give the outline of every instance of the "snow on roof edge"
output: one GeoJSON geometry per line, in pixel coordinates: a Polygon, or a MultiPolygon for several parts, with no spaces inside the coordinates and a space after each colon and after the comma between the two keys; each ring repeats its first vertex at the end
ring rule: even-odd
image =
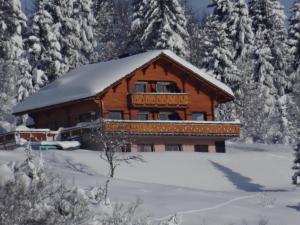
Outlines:
{"type": "MultiPolygon", "coordinates": [[[[150,62],[154,60],[161,55],[165,55],[172,60],[177,63],[188,69],[211,84],[222,90],[234,98],[234,95],[230,87],[214,78],[209,72],[198,68],[169,50],[153,50],[138,54],[124,58],[111,60],[106,62],[84,65],[69,72],[55,81],[47,85],[39,90],[39,91],[28,97],[21,102],[16,105],[13,109],[13,114],[17,114],[24,113],[28,111],[40,109],[47,107],[56,105],[80,100],[95,96],[98,93],[103,92],[107,88],[130,74],[139,69],[150,62]],[[43,101],[38,101],[38,95],[50,87],[63,82],[78,73],[77,76],[85,69],[88,71],[90,70],[94,73],[93,68],[99,66],[99,67],[104,66],[108,67],[115,64],[123,66],[122,61],[128,61],[132,63],[129,59],[135,59],[134,62],[141,64],[136,64],[129,66],[129,70],[123,73],[106,83],[106,87],[102,87],[95,91],[87,91],[83,93],[77,93],[73,95],[69,96],[63,96],[58,99],[52,99],[52,101],[47,98],[43,101]]],[[[105,77],[104,75],[103,77],[99,77],[99,79],[104,79],[105,77]]],[[[109,68],[104,69],[109,70],[109,68]]]]}

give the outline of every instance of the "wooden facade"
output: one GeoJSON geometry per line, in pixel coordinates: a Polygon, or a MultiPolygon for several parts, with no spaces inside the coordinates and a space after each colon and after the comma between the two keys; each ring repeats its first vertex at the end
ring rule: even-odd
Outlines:
{"type": "MultiPolygon", "coordinates": [[[[138,142],[143,143],[143,135],[161,136],[163,139],[163,134],[186,136],[210,137],[207,139],[199,138],[198,145],[207,145],[207,141],[214,144],[213,139],[219,142],[231,137],[235,137],[239,136],[240,124],[214,123],[215,117],[214,112],[216,107],[221,103],[233,100],[233,97],[212,84],[206,81],[183,66],[162,55],[161,57],[146,64],[130,74],[124,74],[124,78],[115,82],[103,91],[92,97],[36,109],[23,113],[28,113],[34,120],[35,124],[34,128],[48,128],[52,130],[56,130],[61,127],[71,127],[81,122],[87,122],[98,118],[102,118],[111,122],[106,122],[107,129],[113,131],[124,129],[139,136],[138,142]],[[166,123],[160,120],[171,120],[166,123]],[[119,122],[112,122],[115,120],[119,122]]],[[[182,137],[179,144],[186,144],[182,137]]]]}

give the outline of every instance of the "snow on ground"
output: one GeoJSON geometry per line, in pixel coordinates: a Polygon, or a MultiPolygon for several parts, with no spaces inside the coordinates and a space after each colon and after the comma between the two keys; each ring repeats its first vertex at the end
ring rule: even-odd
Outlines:
{"type": "MultiPolygon", "coordinates": [[[[227,154],[191,153],[174,152],[162,153],[144,153],[143,156],[147,163],[136,163],[132,166],[123,164],[116,172],[116,178],[111,182],[110,195],[111,200],[115,202],[129,202],[134,201],[136,197],[142,198],[143,202],[142,206],[144,213],[149,214],[156,222],[175,213],[182,215],[184,225],[214,225],[243,224],[244,220],[251,224],[256,224],[259,219],[269,219],[269,225],[299,225],[300,211],[297,210],[300,199],[300,190],[295,189],[291,184],[293,152],[289,146],[277,145],[243,144],[227,143],[227,154]]],[[[104,183],[105,176],[108,172],[105,162],[100,159],[98,152],[83,150],[76,151],[43,151],[47,169],[66,178],[70,184],[75,184],[85,188],[104,183]]],[[[0,150],[0,163],[12,160],[24,160],[24,154],[20,149],[10,152],[0,150]]]]}

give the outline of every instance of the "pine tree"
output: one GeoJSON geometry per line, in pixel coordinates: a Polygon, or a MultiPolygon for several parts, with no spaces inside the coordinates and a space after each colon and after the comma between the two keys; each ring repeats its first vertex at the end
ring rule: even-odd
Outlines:
{"type": "Polygon", "coordinates": [[[131,32],[130,27],[130,5],[129,0],[96,0],[93,7],[96,23],[94,30],[95,34],[95,38],[97,42],[97,52],[99,56],[97,61],[105,61],[118,58],[119,56],[124,55],[131,52],[131,49],[134,48],[132,44],[129,37],[131,32]]]}
{"type": "Polygon", "coordinates": [[[45,85],[49,81],[53,81],[57,77],[61,76],[63,73],[61,66],[62,63],[61,46],[59,42],[59,33],[58,26],[54,25],[54,20],[52,16],[47,9],[47,5],[48,1],[44,0],[39,0],[37,3],[37,10],[33,16],[29,34],[26,42],[26,46],[28,50],[29,56],[28,56],[30,65],[32,66],[33,79],[33,83],[35,90],[37,90],[45,85]]]}
{"type": "Polygon", "coordinates": [[[288,37],[289,35],[288,42],[290,47],[290,51],[289,52],[292,56],[291,62],[293,70],[295,71],[299,71],[300,55],[300,0],[296,0],[293,5],[292,10],[291,8],[292,14],[289,20],[290,24],[289,25],[288,37]]]}
{"type": "Polygon", "coordinates": [[[99,58],[99,61],[105,61],[111,59],[115,57],[114,52],[115,54],[114,50],[116,47],[117,43],[115,43],[114,38],[114,33],[113,26],[115,18],[114,5],[114,4],[113,0],[98,0],[94,1],[93,9],[96,22],[95,29],[94,27],[95,38],[97,42],[97,50],[99,58]]]}
{"type": "Polygon", "coordinates": [[[287,32],[284,24],[285,18],[284,9],[278,0],[250,0],[249,5],[250,15],[253,22],[253,29],[256,39],[256,56],[259,62],[257,68],[256,79],[262,79],[260,80],[277,89],[277,93],[280,95],[284,95],[287,89],[291,88],[290,80],[287,76],[288,66],[288,57],[287,32]],[[258,69],[261,67],[269,67],[265,71],[258,69]]]}
{"type": "Polygon", "coordinates": [[[257,92],[263,95],[266,100],[265,110],[264,111],[269,113],[269,126],[270,133],[268,137],[268,142],[286,142],[287,140],[286,136],[289,132],[289,121],[287,121],[286,109],[286,104],[290,101],[288,95],[284,96],[291,88],[291,77],[287,75],[288,73],[288,64],[289,60],[288,56],[287,33],[286,29],[284,25],[285,16],[283,8],[278,0],[251,0],[249,3],[250,13],[253,23],[253,30],[256,39],[254,56],[256,60],[256,66],[253,74],[253,78],[258,84],[260,88],[257,92]]]}
{"type": "Polygon", "coordinates": [[[239,74],[235,66],[235,61],[239,60],[240,57],[249,57],[251,54],[254,38],[251,26],[251,20],[249,17],[247,5],[244,0],[213,0],[209,7],[213,7],[213,14],[207,18],[205,25],[203,26],[203,30],[201,38],[203,40],[203,44],[201,47],[205,53],[203,56],[203,60],[201,64],[206,68],[213,71],[216,77],[230,86],[235,90],[238,90],[239,74]]]}
{"type": "Polygon", "coordinates": [[[58,39],[61,47],[60,51],[62,58],[61,70],[63,74],[67,72],[72,69],[84,64],[91,63],[97,60],[97,57],[94,50],[96,46],[96,43],[94,39],[93,28],[95,24],[95,20],[93,16],[92,9],[92,0],[86,0],[82,1],[78,0],[50,0],[47,6],[47,9],[50,13],[53,19],[55,24],[58,28],[59,35],[58,39]]]}
{"type": "Polygon", "coordinates": [[[14,97],[18,102],[22,100],[33,92],[32,77],[30,73],[30,66],[26,58],[26,53],[24,50],[24,46],[22,34],[26,26],[27,19],[21,9],[21,5],[19,0],[8,1],[2,0],[0,2],[0,68],[1,81],[0,86],[1,103],[0,115],[1,119],[7,126],[7,122],[13,123],[13,118],[7,115],[15,103],[14,97]]]}
{"type": "Polygon", "coordinates": [[[143,1],[133,1],[134,16],[132,24],[133,31],[131,32],[136,33],[137,36],[132,39],[139,40],[141,46],[143,50],[162,49],[170,49],[179,55],[184,57],[188,57],[189,53],[188,48],[188,42],[187,21],[183,9],[177,0],[147,0],[143,1]]]}
{"type": "Polygon", "coordinates": [[[297,145],[296,145],[294,149],[295,153],[294,166],[291,168],[295,171],[293,176],[292,178],[293,184],[298,185],[300,185],[300,143],[297,145]]]}

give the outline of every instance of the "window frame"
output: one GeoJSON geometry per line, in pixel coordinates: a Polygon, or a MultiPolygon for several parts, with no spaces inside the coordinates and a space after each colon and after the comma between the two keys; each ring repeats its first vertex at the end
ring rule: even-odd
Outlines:
{"type": "Polygon", "coordinates": [[[120,110],[110,110],[108,113],[108,119],[113,120],[124,120],[124,112],[120,110]],[[111,118],[111,113],[120,113],[121,117],[122,118],[114,119],[116,118],[111,118]]]}
{"type": "Polygon", "coordinates": [[[145,121],[149,120],[149,112],[147,111],[141,111],[137,113],[137,120],[140,120],[145,121]],[[142,119],[138,117],[141,115],[145,115],[148,117],[146,119],[142,119]]]}
{"type": "Polygon", "coordinates": [[[153,144],[138,144],[137,147],[137,151],[140,152],[155,152],[155,149],[153,144]],[[150,147],[150,151],[145,151],[145,147],[147,146],[150,147]],[[139,148],[142,147],[142,150],[139,148]]]}
{"type": "Polygon", "coordinates": [[[157,83],[156,81],[155,89],[156,93],[180,93],[180,89],[178,88],[176,83],[175,82],[167,81],[158,81],[157,83]],[[159,91],[159,90],[158,86],[161,85],[162,89],[162,90],[159,91]],[[168,89],[168,88],[169,85],[169,88],[172,88],[170,89],[168,89]]]}
{"type": "Polygon", "coordinates": [[[165,151],[168,152],[174,152],[172,151],[177,152],[181,152],[182,150],[182,145],[180,144],[165,144],[165,151]],[[171,148],[172,149],[168,149],[168,147],[172,147],[170,146],[175,147],[177,146],[178,148],[178,150],[175,150],[171,148]]]}
{"type": "Polygon", "coordinates": [[[137,93],[146,93],[147,91],[147,86],[149,82],[145,81],[138,81],[135,83],[134,92],[137,93]],[[144,86],[144,90],[142,91],[138,91],[137,88],[138,85],[143,85],[144,86]]]}
{"type": "Polygon", "coordinates": [[[207,121],[207,113],[205,112],[192,112],[192,121],[207,121]],[[203,120],[201,120],[195,119],[194,115],[196,114],[202,114],[203,118],[203,120]]]}
{"type": "Polygon", "coordinates": [[[201,144],[203,145],[199,144],[195,144],[197,145],[194,145],[194,152],[204,153],[208,153],[209,151],[209,146],[207,145],[201,144]],[[205,147],[205,150],[202,150],[204,149],[205,147]],[[196,148],[199,147],[198,149],[196,148]],[[201,149],[202,147],[203,149],[201,149]]]}

